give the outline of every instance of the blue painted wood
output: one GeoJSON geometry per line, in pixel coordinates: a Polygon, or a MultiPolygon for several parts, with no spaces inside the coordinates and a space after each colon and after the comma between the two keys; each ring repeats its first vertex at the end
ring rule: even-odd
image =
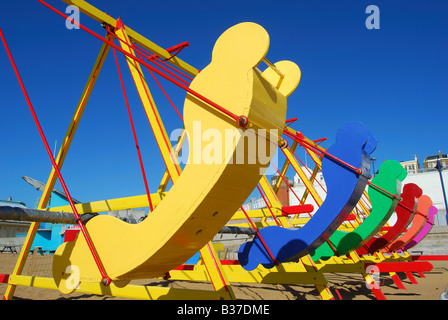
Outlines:
{"type": "MultiPolygon", "coordinates": [[[[259,232],[275,259],[280,263],[284,262],[295,261],[312,252],[329,238],[355,207],[365,189],[370,173],[370,154],[375,150],[377,141],[365,125],[359,122],[350,122],[341,127],[337,132],[335,144],[328,149],[328,153],[356,168],[362,168],[362,173],[358,174],[347,166],[325,155],[322,161],[322,171],[327,187],[327,194],[324,202],[309,221],[302,228],[293,230],[275,226],[263,228],[259,232]]],[[[260,264],[267,268],[272,268],[274,263],[257,235],[253,240],[242,245],[239,250],[238,257],[240,264],[247,270],[253,270],[260,264]]]]}
{"type": "Polygon", "coordinates": [[[311,258],[315,261],[321,259],[326,260],[335,255],[334,249],[340,255],[348,254],[350,250],[355,250],[368,242],[384,225],[389,219],[393,213],[398,203],[401,190],[401,182],[405,179],[407,172],[399,162],[394,160],[385,160],[381,165],[378,172],[372,180],[369,186],[368,193],[372,208],[370,214],[353,230],[349,232],[337,230],[331,235],[328,242],[324,243],[311,254],[311,258]],[[381,190],[385,190],[388,194],[381,190]],[[394,199],[391,195],[395,195],[394,199]]]}

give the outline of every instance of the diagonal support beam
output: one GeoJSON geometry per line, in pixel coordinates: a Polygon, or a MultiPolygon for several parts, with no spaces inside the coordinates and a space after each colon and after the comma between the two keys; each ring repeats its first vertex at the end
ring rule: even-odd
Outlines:
{"type": "MultiPolygon", "coordinates": [[[[187,73],[195,77],[199,72],[197,69],[182,60],[177,57],[173,57],[169,52],[130,28],[127,28],[127,32],[132,42],[134,42],[150,52],[152,52],[161,58],[166,59],[170,63],[187,73]]],[[[117,20],[86,2],[82,0],[63,0],[66,4],[78,7],[80,11],[96,21],[115,27],[117,24],[117,20]]]]}
{"type": "MultiPolygon", "coordinates": [[[[57,157],[55,161],[59,169],[61,169],[69,148],[90,96],[101,70],[110,48],[106,43],[103,44],[100,51],[88,79],[66,134],[57,157]]],[[[30,227],[23,246],[20,253],[12,275],[20,275],[22,272],[37,231],[40,224],[39,222],[33,222],[30,227]]],[[[37,209],[44,209],[47,205],[49,200],[57,178],[56,172],[53,167],[40,200],[37,209]]],[[[16,286],[11,284],[7,288],[4,295],[4,299],[8,300],[13,298],[16,286]]],[[[109,36],[105,37],[110,40],[109,36]]]]}

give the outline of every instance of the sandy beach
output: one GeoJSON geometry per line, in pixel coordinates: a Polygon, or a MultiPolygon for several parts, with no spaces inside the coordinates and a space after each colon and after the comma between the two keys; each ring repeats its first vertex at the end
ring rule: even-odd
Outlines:
{"type": "MultiPolygon", "coordinates": [[[[424,277],[420,277],[417,273],[413,274],[418,283],[413,285],[403,272],[398,274],[406,289],[399,289],[388,274],[381,274],[380,279],[381,289],[388,300],[440,300],[440,294],[446,289],[448,282],[448,261],[430,261],[433,266],[432,270],[424,273],[424,277]]],[[[264,284],[242,283],[231,283],[237,300],[322,300],[314,285],[294,284],[264,284]]],[[[349,273],[324,273],[328,282],[328,286],[336,300],[377,300],[371,291],[366,287],[363,277],[359,274],[349,273]]],[[[14,296],[14,300],[121,300],[125,298],[106,296],[102,296],[80,293],[75,293],[68,295],[63,294],[56,290],[18,286],[14,296]]],[[[131,284],[139,284],[188,289],[213,290],[212,285],[207,283],[188,281],[179,281],[151,279],[145,280],[132,281],[131,284]]],[[[23,274],[49,277],[52,256],[37,256],[37,260],[28,259],[23,274]]],[[[18,254],[2,253],[0,257],[0,273],[7,274],[12,273],[18,254]]],[[[7,285],[0,283],[0,290],[3,296],[7,285]]]]}

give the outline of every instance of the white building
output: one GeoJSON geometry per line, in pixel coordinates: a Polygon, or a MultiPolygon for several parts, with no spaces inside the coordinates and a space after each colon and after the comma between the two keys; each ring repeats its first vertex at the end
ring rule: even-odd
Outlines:
{"type": "MultiPolygon", "coordinates": [[[[314,207],[313,215],[319,207],[317,203],[311,194],[307,194],[305,202],[301,203],[303,199],[305,192],[307,189],[305,183],[300,178],[297,173],[294,177],[294,183],[291,191],[289,189],[289,195],[290,205],[308,204],[312,204],[314,207]]],[[[325,181],[321,172],[317,172],[316,178],[313,182],[314,189],[315,189],[321,200],[325,201],[326,193],[326,185],[325,181]]],[[[313,170],[305,166],[300,168],[309,180],[312,175],[313,170]]]]}
{"type": "Polygon", "coordinates": [[[258,198],[250,198],[250,201],[244,204],[243,206],[244,210],[252,210],[266,208],[266,203],[262,197],[261,196],[258,198]]]}
{"type": "MultiPolygon", "coordinates": [[[[413,183],[417,185],[422,189],[424,194],[430,197],[434,206],[438,209],[438,213],[434,218],[434,225],[447,225],[447,215],[444,198],[439,171],[434,168],[434,156],[424,158],[432,162],[430,164],[424,163],[424,170],[421,169],[416,156],[414,160],[400,162],[408,173],[406,179],[402,182],[402,186],[408,183],[413,183]]],[[[289,195],[290,205],[297,205],[301,203],[297,198],[301,199],[304,194],[306,187],[297,174],[294,176],[294,185],[289,195]]],[[[323,201],[326,195],[326,183],[320,171],[317,175],[313,186],[323,201]]],[[[441,173],[444,184],[445,192],[448,193],[448,160],[446,155],[442,155],[441,167],[442,167],[441,173]]],[[[313,213],[318,209],[318,205],[310,194],[306,198],[305,204],[312,204],[315,208],[313,213]]],[[[308,178],[311,177],[312,169],[305,167],[301,168],[308,178]]],[[[395,224],[396,218],[395,213],[388,222],[391,225],[395,224]]]]}
{"type": "Polygon", "coordinates": [[[448,159],[446,154],[443,155],[439,150],[438,155],[430,156],[426,157],[423,163],[424,170],[419,168],[417,156],[413,162],[418,164],[415,168],[411,168],[407,165],[411,162],[407,161],[400,162],[408,172],[407,176],[404,183],[414,183],[422,189],[424,194],[430,197],[434,206],[438,209],[438,213],[434,218],[435,225],[447,225],[446,206],[442,186],[442,180],[446,194],[448,191],[448,159]],[[435,167],[438,158],[441,168],[440,173],[435,167]]]}

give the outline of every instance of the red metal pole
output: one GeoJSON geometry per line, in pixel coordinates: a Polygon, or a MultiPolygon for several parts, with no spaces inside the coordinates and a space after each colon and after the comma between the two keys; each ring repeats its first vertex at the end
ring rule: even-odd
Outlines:
{"type": "Polygon", "coordinates": [[[258,184],[257,187],[257,188],[264,201],[266,205],[266,206],[270,212],[270,213],[277,225],[277,226],[281,226],[281,225],[275,216],[271,209],[270,205],[264,195],[259,186],[258,184]]]}
{"type": "Polygon", "coordinates": [[[103,267],[95,249],[87,232],[82,222],[68,190],[63,178],[57,165],[54,158],[36,114],[22,80],[18,70],[3,34],[3,33],[0,27],[0,36],[5,47],[8,56],[23,93],[26,101],[30,110],[35,123],[45,147],[53,167],[56,173],[72,209],[78,224],[83,234],[97,266],[100,272],[102,277],[102,281],[104,285],[108,285],[111,283],[111,279],[107,275],[103,267]]]}
{"type": "Polygon", "coordinates": [[[263,246],[267,252],[276,267],[279,263],[277,259],[276,260],[272,253],[269,249],[261,235],[249,216],[243,207],[241,205],[241,209],[245,215],[249,222],[259,238],[262,243],[263,246]]]}
{"type": "Polygon", "coordinates": [[[127,109],[132,131],[133,133],[134,141],[136,145],[136,149],[138,154],[139,161],[141,169],[148,200],[150,211],[151,213],[153,210],[153,205],[152,203],[148,185],[145,171],[142,158],[138,141],[131,112],[126,92],[118,60],[115,49],[113,49],[115,61],[116,61],[117,69],[122,88],[127,109]]]}
{"type": "Polygon", "coordinates": [[[306,148],[310,148],[314,149],[319,153],[321,153],[321,155],[325,155],[334,160],[340,163],[354,171],[358,174],[362,174],[363,172],[362,168],[357,168],[334,156],[326,151],[320,150],[306,141],[306,140],[301,137],[297,135],[295,135],[289,132],[286,129],[282,132],[286,135],[295,140],[301,144],[306,148]]]}
{"type": "Polygon", "coordinates": [[[189,87],[167,75],[156,68],[150,65],[141,59],[136,57],[125,51],[110,41],[97,34],[66,15],[48,4],[42,0],[37,0],[41,3],[50,9],[78,26],[95,37],[111,46],[122,53],[128,57],[150,69],[154,72],[180,87],[189,93],[198,98],[204,102],[235,120],[240,127],[246,127],[248,124],[248,120],[246,116],[238,116],[195,91],[189,88],[189,87]]]}

